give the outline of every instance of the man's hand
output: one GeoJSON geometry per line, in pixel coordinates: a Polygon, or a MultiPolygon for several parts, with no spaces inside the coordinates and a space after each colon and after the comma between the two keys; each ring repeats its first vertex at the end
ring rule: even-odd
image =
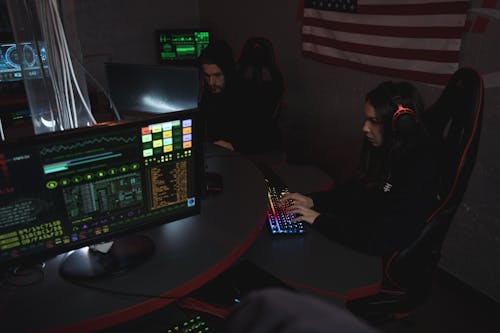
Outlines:
{"type": "Polygon", "coordinates": [[[233,151],[235,150],[232,144],[229,142],[222,140],[217,140],[213,142],[214,144],[222,147],[229,150],[233,151]]]}

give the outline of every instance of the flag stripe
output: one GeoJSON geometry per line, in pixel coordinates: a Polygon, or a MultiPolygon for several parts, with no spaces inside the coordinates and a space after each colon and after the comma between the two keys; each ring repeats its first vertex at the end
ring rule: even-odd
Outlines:
{"type": "Polygon", "coordinates": [[[323,62],[343,67],[345,67],[386,76],[391,76],[409,80],[424,82],[442,85],[446,84],[451,76],[451,74],[437,74],[433,73],[408,70],[403,70],[384,67],[363,64],[343,59],[334,58],[307,51],[303,51],[303,56],[323,62]]]}
{"type": "Polygon", "coordinates": [[[469,6],[468,2],[459,1],[459,2],[436,3],[422,4],[404,4],[382,5],[358,5],[357,10],[357,14],[371,14],[394,15],[400,15],[404,16],[409,15],[434,15],[443,13],[454,14],[460,14],[466,11],[469,6]]]}
{"type": "Polygon", "coordinates": [[[425,38],[433,38],[437,36],[440,38],[460,38],[464,31],[464,27],[399,27],[397,30],[390,26],[362,25],[350,23],[334,22],[304,17],[303,24],[308,25],[318,26],[334,30],[349,32],[386,36],[405,37],[410,37],[414,38],[418,37],[425,38]]]}
{"type": "Polygon", "coordinates": [[[418,27],[439,26],[454,27],[463,25],[465,19],[465,15],[451,14],[417,15],[409,15],[405,16],[395,15],[363,15],[356,13],[345,13],[330,11],[320,11],[312,9],[304,9],[304,17],[308,18],[324,20],[328,22],[349,23],[364,25],[374,25],[387,26],[389,22],[392,27],[418,27]]]}
{"type": "Polygon", "coordinates": [[[393,47],[397,45],[402,48],[415,49],[437,50],[441,50],[445,49],[455,51],[460,51],[461,39],[431,38],[407,38],[371,35],[369,36],[361,34],[337,31],[318,27],[303,25],[302,32],[305,38],[309,35],[334,39],[339,41],[350,42],[354,41],[363,43],[368,45],[388,47],[393,47]]]}
{"type": "Polygon", "coordinates": [[[370,55],[376,55],[384,57],[391,57],[401,59],[412,59],[433,61],[440,62],[454,62],[459,55],[458,51],[427,50],[417,49],[394,48],[375,46],[364,44],[358,44],[350,42],[345,42],[328,38],[309,35],[303,35],[303,41],[314,44],[334,48],[339,50],[350,51],[370,55]]]}
{"type": "Polygon", "coordinates": [[[305,2],[302,22],[303,50],[304,56],[334,64],[383,74],[416,79],[427,82],[442,82],[458,69],[462,35],[465,33],[466,15],[470,1],[423,0],[360,0],[356,1],[338,0],[310,0],[305,2]]]}
{"type": "Polygon", "coordinates": [[[431,61],[414,60],[383,57],[357,53],[328,47],[305,42],[303,42],[303,50],[317,53],[326,56],[342,59],[350,59],[363,64],[372,64],[381,67],[390,67],[385,64],[390,64],[391,68],[402,70],[406,69],[425,72],[426,71],[441,74],[450,74],[458,69],[458,65],[455,63],[446,63],[431,61]]]}
{"type": "MultiPolygon", "coordinates": [[[[405,0],[407,1],[401,0],[385,0],[382,2],[386,5],[399,5],[403,3],[404,4],[426,4],[443,3],[447,3],[454,2],[454,1],[446,0],[405,0]]],[[[380,5],[381,1],[382,0],[359,0],[357,1],[358,5],[380,5]]],[[[468,2],[467,1],[460,1],[455,1],[456,2],[468,2]]]]}

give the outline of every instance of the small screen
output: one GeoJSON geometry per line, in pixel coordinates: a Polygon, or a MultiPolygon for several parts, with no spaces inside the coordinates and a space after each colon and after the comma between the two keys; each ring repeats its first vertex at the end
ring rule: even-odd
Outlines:
{"type": "Polygon", "coordinates": [[[120,233],[124,233],[155,224],[168,222],[199,213],[202,166],[201,153],[197,131],[197,110],[190,110],[134,122],[100,126],[35,137],[27,143],[5,144],[0,147],[0,265],[34,256],[45,256],[50,253],[58,253],[95,243],[120,233]]]}
{"type": "Polygon", "coordinates": [[[201,52],[210,42],[210,33],[208,30],[198,29],[180,29],[178,30],[160,30],[156,32],[156,36],[159,52],[159,58],[160,64],[195,64],[201,52]]]}
{"type": "Polygon", "coordinates": [[[45,69],[45,75],[49,74],[47,70],[48,67],[46,51],[44,42],[37,42],[38,46],[30,42],[24,42],[17,44],[13,42],[0,42],[0,82],[17,81],[21,81],[24,75],[27,78],[42,78],[42,68],[45,69]]]}

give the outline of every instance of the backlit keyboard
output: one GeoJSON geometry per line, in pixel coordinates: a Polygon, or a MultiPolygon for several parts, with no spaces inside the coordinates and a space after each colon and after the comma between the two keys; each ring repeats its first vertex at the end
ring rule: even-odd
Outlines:
{"type": "Polygon", "coordinates": [[[206,333],[211,332],[210,328],[209,328],[204,320],[199,316],[194,317],[178,323],[168,328],[166,332],[169,333],[206,333]]]}
{"type": "Polygon", "coordinates": [[[295,215],[287,212],[287,207],[283,205],[279,201],[284,194],[288,192],[287,187],[277,188],[268,182],[268,219],[268,223],[271,233],[276,235],[279,234],[303,234],[305,231],[303,222],[291,222],[295,215]]]}

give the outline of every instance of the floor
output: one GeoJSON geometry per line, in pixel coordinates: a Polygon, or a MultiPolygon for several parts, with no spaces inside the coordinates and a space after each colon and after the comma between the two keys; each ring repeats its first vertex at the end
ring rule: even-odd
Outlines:
{"type": "Polygon", "coordinates": [[[429,301],[425,304],[417,309],[412,315],[409,322],[395,322],[389,323],[381,327],[385,332],[394,333],[405,333],[424,332],[429,333],[440,332],[452,332],[456,333],[465,332],[476,332],[487,333],[500,332],[500,304],[495,302],[486,296],[475,291],[447,273],[441,271],[437,274],[433,291],[429,301]]]}

